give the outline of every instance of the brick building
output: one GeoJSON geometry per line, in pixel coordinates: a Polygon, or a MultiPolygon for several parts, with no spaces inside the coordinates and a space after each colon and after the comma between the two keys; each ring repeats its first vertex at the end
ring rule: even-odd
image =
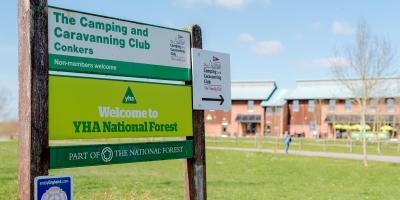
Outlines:
{"type": "MultiPolygon", "coordinates": [[[[242,136],[258,134],[271,135],[281,135],[286,131],[296,136],[332,138],[349,134],[348,130],[339,129],[335,128],[339,125],[350,127],[359,125],[360,119],[360,107],[355,99],[356,95],[347,88],[343,83],[333,80],[301,80],[296,82],[296,88],[290,91],[283,89],[278,89],[274,81],[240,81],[232,82],[232,109],[230,112],[214,111],[205,111],[206,135],[237,135],[242,136]]],[[[400,78],[384,78],[378,79],[379,83],[372,93],[373,97],[369,100],[367,112],[366,122],[371,131],[379,132],[383,126],[389,126],[392,130],[389,131],[391,137],[400,137],[397,133],[400,128],[400,78]]],[[[356,87],[358,80],[348,80],[356,87]]]]}
{"type": "Polygon", "coordinates": [[[261,105],[262,101],[270,98],[276,89],[276,83],[273,81],[232,81],[231,88],[232,108],[229,112],[219,111],[205,111],[205,131],[207,135],[211,135],[244,136],[264,133],[265,118],[264,109],[261,105]]]}
{"type": "MultiPolygon", "coordinates": [[[[303,134],[307,137],[336,137],[335,125],[338,124],[351,126],[359,124],[361,111],[359,103],[356,100],[357,95],[355,91],[361,91],[361,85],[359,80],[348,80],[347,83],[355,88],[360,87],[352,91],[341,82],[333,80],[304,80],[296,82],[297,87],[286,96],[288,111],[288,119],[289,129],[292,134],[303,134]]],[[[378,80],[376,86],[371,93],[373,95],[368,102],[367,117],[366,122],[372,131],[379,131],[380,127],[384,125],[388,125],[394,128],[393,134],[396,134],[396,129],[399,128],[400,112],[400,108],[397,102],[400,96],[400,78],[383,78],[378,80]]]]}
{"type": "MultiPolygon", "coordinates": [[[[356,100],[355,92],[350,91],[343,83],[333,80],[301,80],[296,82],[296,88],[292,90],[284,95],[273,95],[273,97],[263,102],[266,112],[266,124],[270,123],[272,128],[271,133],[273,135],[287,131],[292,134],[297,136],[333,138],[339,135],[349,134],[349,131],[336,129],[336,125],[349,126],[354,126],[360,124],[360,107],[356,100]],[[279,111],[277,115],[276,109],[279,111]]],[[[397,136],[397,131],[400,127],[400,108],[399,104],[400,96],[400,78],[381,78],[377,86],[372,93],[374,96],[369,100],[367,112],[366,122],[371,131],[379,132],[382,126],[390,126],[393,130],[390,131],[391,136],[397,136]]],[[[347,80],[356,88],[358,80],[347,80]]]]}
{"type": "Polygon", "coordinates": [[[285,98],[288,93],[288,90],[284,89],[277,89],[269,99],[263,101],[261,105],[264,107],[265,111],[265,129],[264,131],[265,135],[280,135],[284,133],[289,130],[288,119],[288,111],[287,102],[285,98]]]}

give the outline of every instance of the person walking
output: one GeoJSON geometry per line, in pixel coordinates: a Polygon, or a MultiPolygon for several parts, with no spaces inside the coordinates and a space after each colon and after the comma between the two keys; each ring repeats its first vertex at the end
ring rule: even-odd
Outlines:
{"type": "Polygon", "coordinates": [[[292,141],[291,136],[288,132],[285,132],[284,141],[285,147],[285,151],[287,155],[288,153],[289,148],[291,141],[292,141]]]}

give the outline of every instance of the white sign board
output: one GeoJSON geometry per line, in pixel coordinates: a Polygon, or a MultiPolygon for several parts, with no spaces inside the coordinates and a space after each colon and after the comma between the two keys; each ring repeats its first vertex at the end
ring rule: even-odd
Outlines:
{"type": "Polygon", "coordinates": [[[113,75],[187,81],[190,80],[190,33],[186,31],[157,26],[125,20],[91,14],[57,8],[49,7],[48,12],[49,44],[49,70],[89,73],[113,75]]]}
{"type": "Polygon", "coordinates": [[[230,58],[229,54],[215,52],[199,49],[192,48],[192,69],[193,91],[193,109],[198,110],[224,110],[226,111],[231,109],[231,91],[230,68],[230,58]]]}

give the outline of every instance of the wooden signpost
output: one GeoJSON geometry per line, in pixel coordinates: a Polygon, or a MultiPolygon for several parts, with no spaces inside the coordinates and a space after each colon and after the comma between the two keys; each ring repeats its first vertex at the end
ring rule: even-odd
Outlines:
{"type": "MultiPolygon", "coordinates": [[[[189,140],[193,140],[194,144],[194,156],[184,161],[185,179],[185,199],[195,200],[194,199],[198,200],[207,199],[206,188],[206,168],[205,145],[205,138],[204,115],[204,110],[193,110],[193,136],[188,136],[187,139],[189,140]]],[[[200,26],[196,25],[186,27],[186,30],[190,31],[191,35],[191,44],[192,48],[197,48],[202,49],[202,34],[200,26]]]]}
{"type": "Polygon", "coordinates": [[[18,46],[19,56],[19,132],[18,141],[19,139],[18,152],[19,156],[18,161],[18,199],[24,200],[33,199],[34,178],[40,176],[48,174],[49,155],[48,128],[48,45],[47,0],[30,0],[32,1],[18,0],[18,21],[19,25],[18,30],[19,48],[18,46]]]}
{"type": "Polygon", "coordinates": [[[204,122],[204,111],[192,109],[192,93],[190,47],[202,48],[201,28],[196,25],[187,27],[185,31],[53,7],[49,7],[46,0],[18,0],[19,72],[19,128],[18,199],[34,199],[34,178],[48,175],[49,169],[148,161],[171,159],[184,159],[185,199],[206,199],[206,176],[204,122]],[[186,140],[165,142],[65,146],[49,146],[49,139],[68,139],[126,137],[178,137],[186,137],[186,140]],[[99,78],[92,74],[108,75],[141,78],[151,78],[153,83],[146,82],[113,80],[108,77],[99,78]],[[185,81],[181,84],[166,84],[155,80],[185,81]],[[81,76],[75,72],[89,74],[88,76],[81,76]],[[173,103],[177,105],[167,105],[173,103]]]}

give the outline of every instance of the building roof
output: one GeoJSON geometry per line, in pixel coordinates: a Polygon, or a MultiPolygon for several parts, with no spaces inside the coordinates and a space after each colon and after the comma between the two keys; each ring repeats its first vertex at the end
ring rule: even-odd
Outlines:
{"type": "Polygon", "coordinates": [[[231,90],[231,96],[232,100],[266,100],[270,98],[273,93],[276,89],[276,85],[275,81],[232,81],[231,90]]]}
{"type": "MultiPolygon", "coordinates": [[[[295,89],[290,92],[286,97],[287,100],[294,99],[342,99],[355,98],[362,95],[357,94],[357,91],[362,91],[360,87],[361,85],[360,80],[354,79],[346,80],[346,85],[344,82],[336,80],[302,80],[296,81],[297,85],[295,89]],[[350,89],[347,85],[351,85],[354,89],[350,89]]],[[[377,79],[377,82],[376,86],[371,93],[373,97],[383,97],[387,98],[394,97],[400,97],[400,77],[391,77],[387,78],[383,78],[377,79]]]]}
{"type": "Polygon", "coordinates": [[[289,91],[286,89],[277,89],[273,94],[268,100],[264,100],[261,104],[261,106],[267,107],[268,106],[283,106],[286,102],[285,98],[289,91]]]}

